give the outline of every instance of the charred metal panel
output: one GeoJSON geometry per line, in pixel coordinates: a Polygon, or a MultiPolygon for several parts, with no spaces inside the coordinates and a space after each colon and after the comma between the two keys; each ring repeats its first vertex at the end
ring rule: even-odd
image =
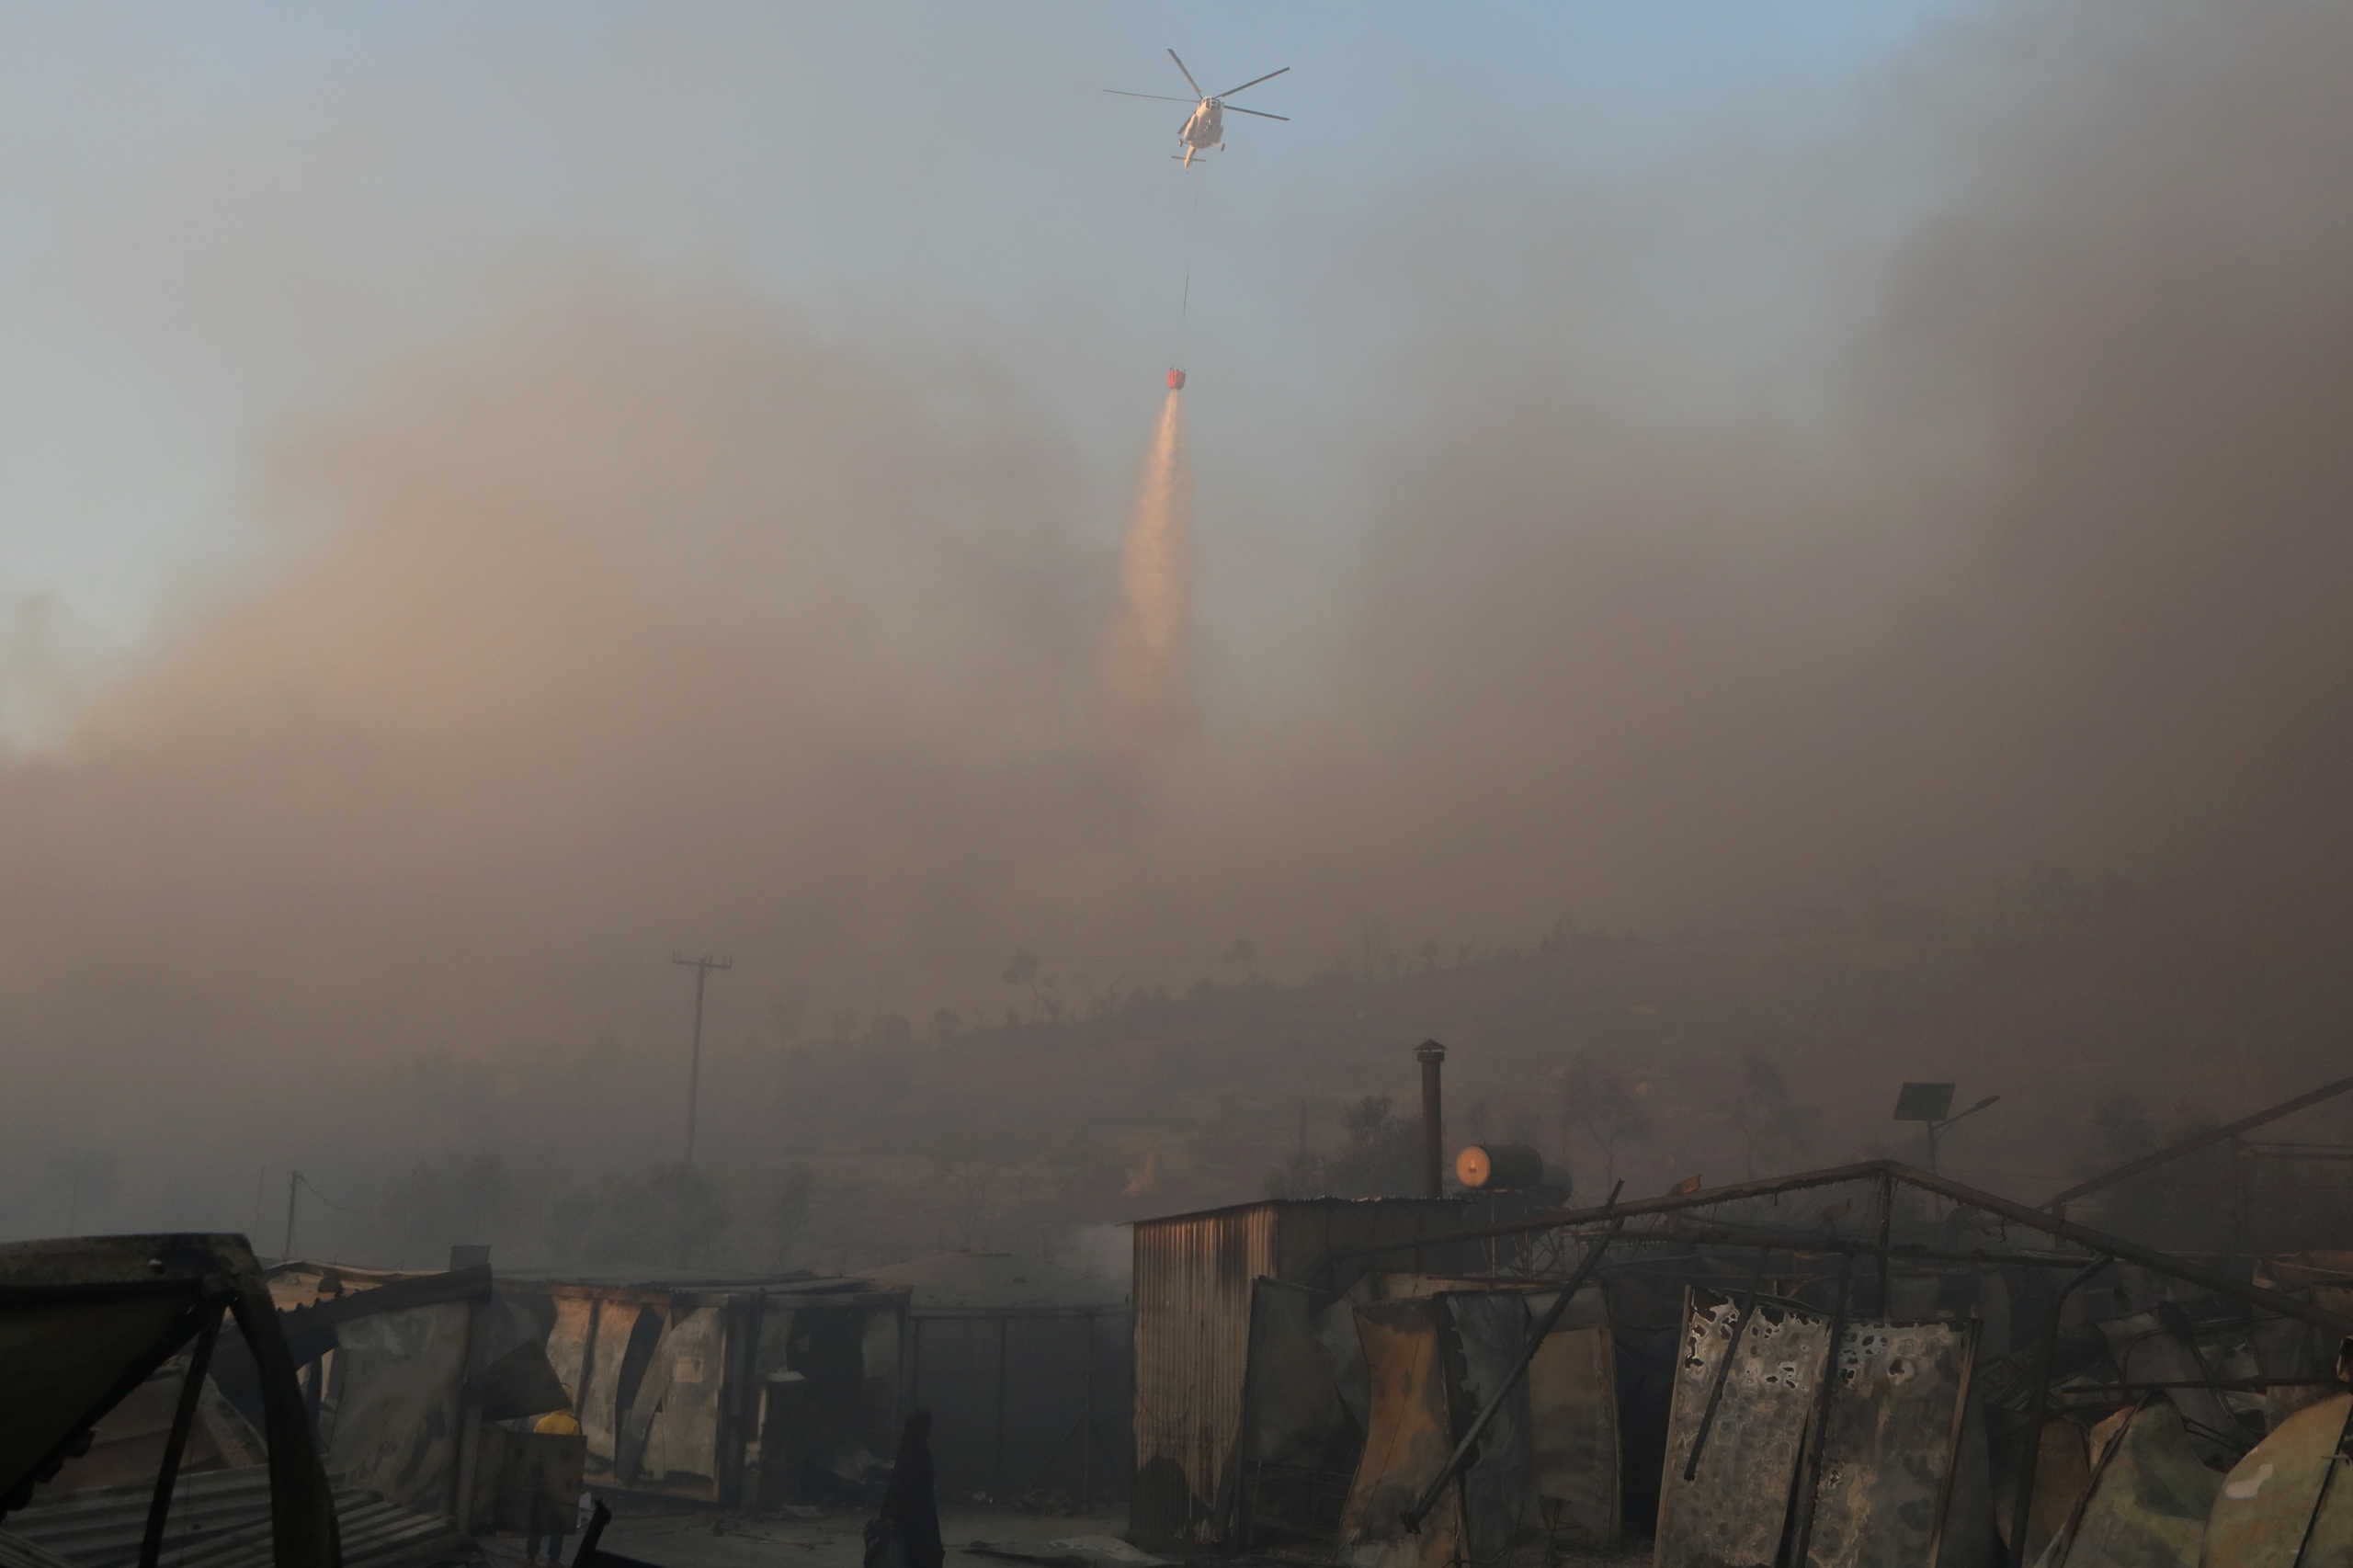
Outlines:
{"type": "MultiPolygon", "coordinates": [[[[1544,1528],[1551,1539],[1561,1544],[1615,1549],[1620,1534],[1620,1457],[1618,1426],[1615,1345],[1600,1290],[1584,1290],[1530,1361],[1527,1378],[1531,1426],[1531,1483],[1544,1528]]],[[[1526,1301],[1530,1318],[1540,1318],[1552,1306],[1554,1295],[1530,1295],[1526,1301]]]]}
{"type": "Polygon", "coordinates": [[[194,1290],[180,1294],[152,1291],[116,1300],[73,1300],[12,1311],[0,1319],[0,1494],[17,1476],[29,1472],[68,1435],[108,1406],[109,1392],[149,1347],[166,1340],[185,1319],[194,1290]]]}
{"type": "Polygon", "coordinates": [[[327,1453],[327,1467],[339,1477],[402,1506],[447,1509],[458,1458],[470,1304],[454,1302],[355,1318],[335,1327],[338,1358],[342,1363],[342,1393],[327,1453]]]}
{"type": "Polygon", "coordinates": [[[1821,1473],[1807,1557],[1808,1568],[1870,1568],[1885,1562],[1936,1566],[1953,1483],[1975,1341],[1974,1321],[1904,1324],[1868,1322],[1849,1325],[1842,1338],[1824,1426],[1821,1473]]]}
{"type": "Polygon", "coordinates": [[[1441,1345],[1444,1308],[1437,1298],[1376,1303],[1358,1309],[1357,1319],[1369,1373],[1371,1412],[1365,1446],[1342,1517],[1338,1560],[1348,1568],[1443,1568],[1463,1555],[1460,1486],[1449,1487],[1414,1535],[1405,1533],[1401,1517],[1445,1467],[1452,1446],[1452,1424],[1441,1345]]]}
{"type": "Polygon", "coordinates": [[[1518,1293],[1482,1292],[1440,1295],[1450,1335],[1449,1365],[1452,1413],[1449,1437],[1468,1431],[1478,1414],[1511,1385],[1479,1439],[1474,1457],[1460,1479],[1467,1550],[1472,1562],[1490,1562],[1536,1537],[1540,1524],[1530,1487],[1530,1401],[1527,1381],[1511,1379],[1526,1351],[1529,1326],[1524,1296],[1518,1293]]]}
{"type": "Polygon", "coordinates": [[[1790,1494],[1826,1356],[1830,1327],[1822,1316],[1772,1304],[1758,1304],[1744,1320],[1738,1302],[1712,1292],[1694,1291],[1689,1295],[1671,1407],[1654,1559],[1657,1568],[1768,1568],[1778,1558],[1790,1494]],[[1717,1378],[1731,1357],[1692,1479],[1684,1478],[1717,1378]]]}
{"type": "Polygon", "coordinates": [[[715,1491],[719,1474],[718,1428],[727,1342],[722,1309],[714,1303],[676,1313],[659,1345],[631,1419],[645,1421],[646,1439],[637,1483],[673,1492],[715,1491]]]}
{"type": "Polygon", "coordinates": [[[1360,1433],[1368,1424],[1370,1405],[1369,1377],[1355,1319],[1356,1308],[1374,1300],[1365,1281],[1356,1286],[1318,1312],[1313,1331],[1334,1373],[1336,1393],[1355,1428],[1360,1433]]]}
{"type": "Polygon", "coordinates": [[[615,1472],[621,1414],[620,1397],[624,1366],[641,1321],[650,1315],[657,1333],[664,1323],[660,1309],[642,1303],[633,1297],[606,1296],[591,1298],[595,1312],[583,1393],[574,1410],[585,1436],[585,1466],[590,1478],[611,1478],[615,1472]]]}
{"type": "Polygon", "coordinates": [[[585,1471],[592,1483],[731,1506],[741,1489],[746,1449],[758,1444],[767,1380],[788,1371],[795,1330],[824,1317],[847,1339],[847,1367],[816,1429],[800,1434],[805,1447],[848,1453],[890,1443],[900,1398],[903,1330],[910,1294],[905,1289],[873,1290],[858,1281],[783,1281],[753,1278],[702,1283],[509,1282],[508,1291],[543,1296],[548,1358],[570,1388],[585,1442],[585,1471]]]}

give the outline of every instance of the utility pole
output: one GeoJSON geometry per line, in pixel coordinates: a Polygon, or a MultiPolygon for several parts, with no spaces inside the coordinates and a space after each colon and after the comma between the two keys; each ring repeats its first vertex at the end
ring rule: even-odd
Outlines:
{"type": "Polygon", "coordinates": [[[686,1131],[686,1165],[690,1170],[694,1165],[699,1093],[699,1052],[705,988],[708,975],[712,970],[722,971],[732,969],[732,957],[708,954],[693,958],[673,953],[671,962],[696,970],[695,1000],[693,1017],[688,1101],[686,1131]]]}
{"type": "Polygon", "coordinates": [[[291,1258],[295,1227],[297,1187],[301,1178],[299,1171],[290,1171],[284,1238],[280,1255],[281,1263],[291,1258]]]}

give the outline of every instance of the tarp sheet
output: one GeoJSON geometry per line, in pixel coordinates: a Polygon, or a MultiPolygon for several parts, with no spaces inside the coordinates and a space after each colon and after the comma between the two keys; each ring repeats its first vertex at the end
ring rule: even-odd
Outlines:
{"type": "Polygon", "coordinates": [[[1313,1466],[1321,1462],[1347,1420],[1327,1353],[1317,1334],[1313,1295],[1306,1287],[1263,1278],[1255,1280],[1246,1380],[1251,1400],[1245,1451],[1253,1460],[1281,1465],[1313,1466]]]}
{"type": "Polygon", "coordinates": [[[2073,1530],[2052,1540],[2037,1568],[2197,1568],[2206,1521],[2224,1479],[2200,1461],[2180,1415],[2169,1403],[2156,1400],[2103,1422],[2093,1433],[2094,1473],[2088,1494],[2081,1500],[2073,1530]]]}
{"type": "MultiPolygon", "coordinates": [[[[1618,1427],[1615,1345],[1598,1290],[1581,1292],[1531,1361],[1527,1377],[1531,1423],[1531,1483],[1545,1530],[1552,1540],[1566,1545],[1608,1548],[1617,1545],[1620,1528],[1620,1455],[1618,1427]]],[[[1528,1298],[1529,1317],[1540,1320],[1557,1298],[1550,1293],[1528,1298]]]]}
{"type": "Polygon", "coordinates": [[[1444,1467],[1451,1449],[1449,1406],[1440,1343],[1443,1309],[1438,1301],[1426,1299],[1369,1303],[1355,1310],[1368,1375],[1370,1414],[1366,1443],[1343,1515],[1338,1544],[1338,1560],[1349,1568],[1445,1568],[1461,1551],[1460,1488],[1449,1488],[1415,1535],[1404,1532],[1400,1517],[1444,1467]]]}
{"type": "MultiPolygon", "coordinates": [[[[1351,1437],[1359,1430],[1342,1402],[1331,1352],[1320,1333],[1316,1296],[1304,1286],[1261,1278],[1254,1281],[1246,1379],[1245,1429],[1243,1450],[1250,1470],[1245,1505],[1250,1530],[1269,1527],[1328,1540],[1334,1524],[1332,1483],[1324,1479],[1328,1470],[1344,1481],[1353,1458],[1351,1437]]],[[[1362,1350],[1352,1343],[1348,1353],[1361,1374],[1362,1350]]]]}
{"type": "Polygon", "coordinates": [[[2298,1568],[2299,1561],[2308,1568],[2353,1562],[2353,1480],[2341,1455],[2353,1417],[2353,1395],[2339,1394],[2294,1413],[2243,1459],[2226,1478],[2211,1508],[2203,1543],[2203,1568],[2298,1568]]]}

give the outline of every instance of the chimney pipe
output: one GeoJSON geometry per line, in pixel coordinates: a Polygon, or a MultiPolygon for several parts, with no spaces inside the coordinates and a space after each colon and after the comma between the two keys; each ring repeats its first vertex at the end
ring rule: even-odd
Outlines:
{"type": "Polygon", "coordinates": [[[1422,1121],[1426,1157],[1427,1196],[1434,1199],[1444,1197],[1444,1161],[1440,1074],[1447,1049],[1435,1040],[1427,1040],[1415,1051],[1422,1073],[1422,1121]]]}

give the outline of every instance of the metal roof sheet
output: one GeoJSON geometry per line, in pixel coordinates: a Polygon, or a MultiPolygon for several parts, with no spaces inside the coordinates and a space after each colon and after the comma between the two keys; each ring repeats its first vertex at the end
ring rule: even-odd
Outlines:
{"type": "MultiPolygon", "coordinates": [[[[269,1568],[273,1562],[268,1471],[265,1465],[181,1475],[176,1479],[161,1561],[168,1568],[269,1568]]],[[[0,1568],[56,1568],[57,1558],[74,1568],[130,1568],[137,1562],[153,1488],[142,1484],[94,1489],[40,1500],[9,1517],[6,1531],[50,1561],[13,1563],[0,1557],[0,1568]]],[[[345,1568],[418,1568],[479,1559],[480,1550],[448,1518],[390,1505],[375,1494],[336,1484],[334,1498],[345,1568]]]]}

